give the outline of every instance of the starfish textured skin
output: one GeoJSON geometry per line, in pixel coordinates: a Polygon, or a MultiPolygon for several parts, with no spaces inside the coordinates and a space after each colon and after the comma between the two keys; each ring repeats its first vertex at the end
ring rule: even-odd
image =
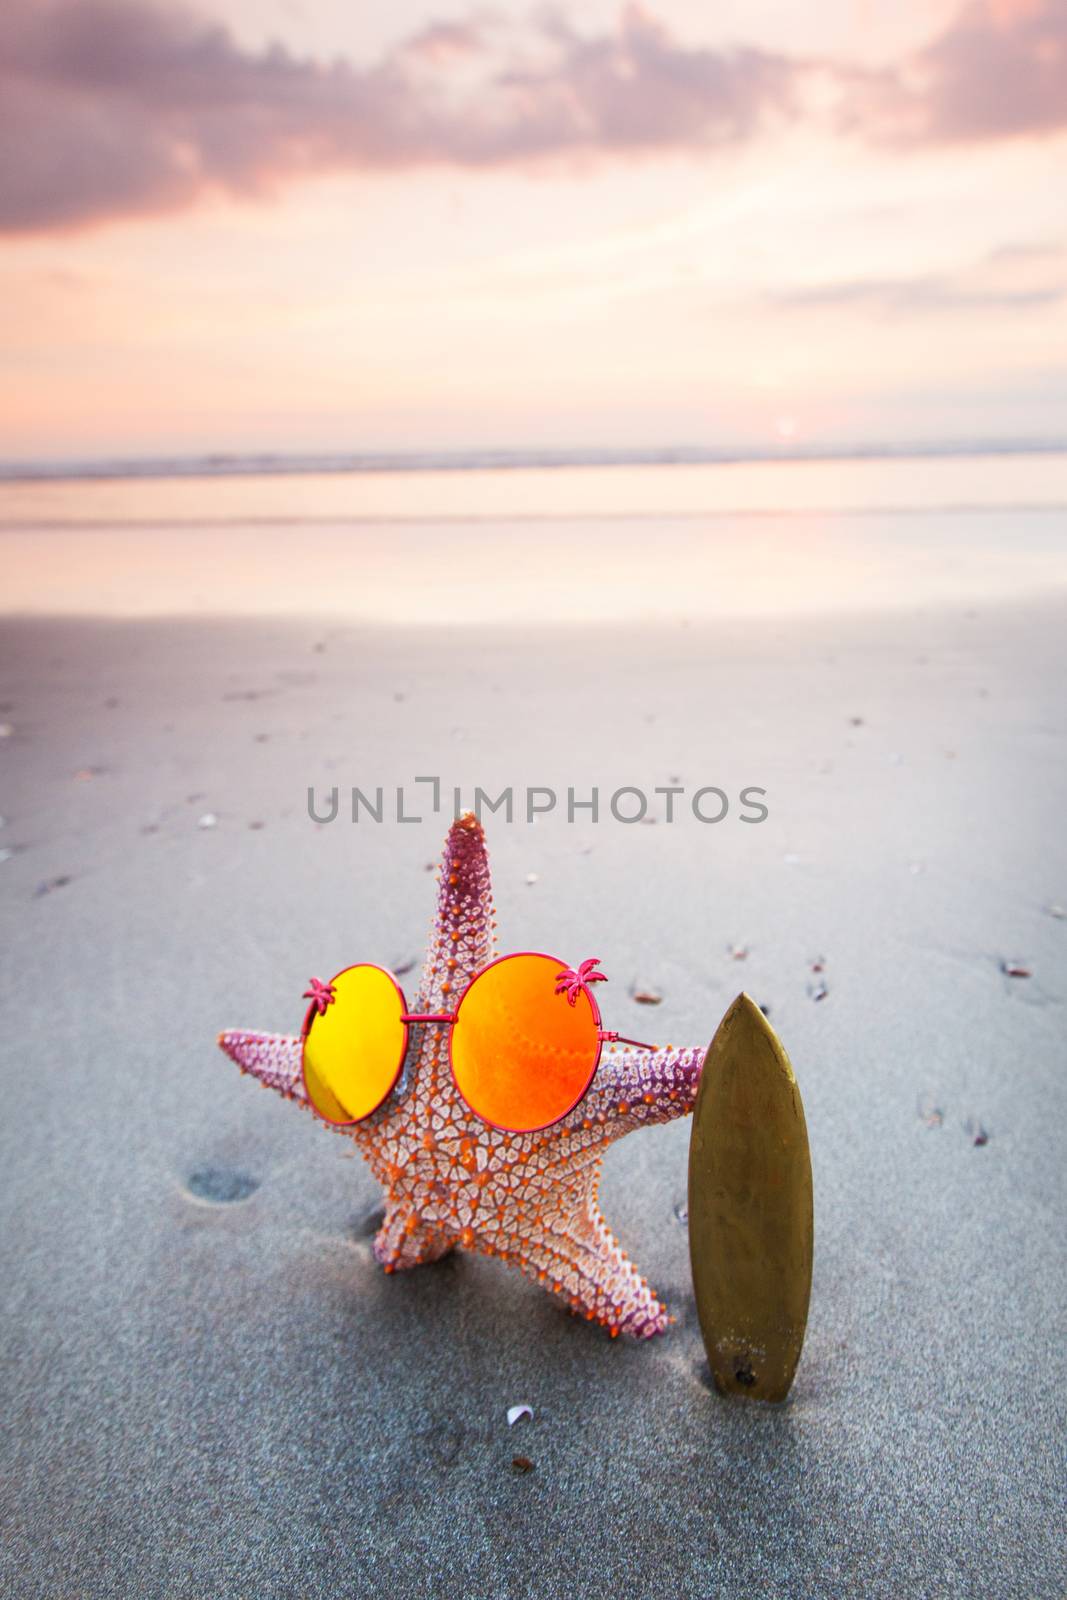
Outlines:
{"type": "MultiPolygon", "coordinates": [[[[377,1260],[388,1273],[432,1261],[457,1248],[499,1258],[520,1270],[583,1316],[611,1331],[646,1338],[663,1331],[671,1320],[664,1306],[619,1247],[601,1214],[596,1196],[604,1151],[612,1142],[640,1127],[691,1113],[706,1049],[625,1050],[606,1045],[589,1091],[571,1113],[547,1129],[511,1134],[484,1123],[466,1106],[451,1078],[447,1024],[414,1023],[401,1077],[384,1103],[361,1123],[335,1128],[355,1141],[385,1192],[385,1219],[373,1245],[377,1260]]],[[[443,856],[437,909],[421,983],[411,1011],[437,1014],[451,1011],[469,981],[497,955],[492,893],[483,828],[469,813],[450,827],[443,856]]],[[[303,1079],[301,1038],[236,1030],[220,1033],[218,1044],[243,1071],[310,1110],[303,1079]]]]}

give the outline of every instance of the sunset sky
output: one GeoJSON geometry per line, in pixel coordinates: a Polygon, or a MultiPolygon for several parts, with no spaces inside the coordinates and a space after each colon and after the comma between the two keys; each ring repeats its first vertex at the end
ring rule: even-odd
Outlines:
{"type": "Polygon", "coordinates": [[[820,447],[833,442],[1067,436],[1067,0],[824,1],[803,7],[780,0],[470,6],[462,0],[207,0],[197,9],[129,0],[5,0],[0,21],[0,458],[243,450],[666,445],[820,447]]]}

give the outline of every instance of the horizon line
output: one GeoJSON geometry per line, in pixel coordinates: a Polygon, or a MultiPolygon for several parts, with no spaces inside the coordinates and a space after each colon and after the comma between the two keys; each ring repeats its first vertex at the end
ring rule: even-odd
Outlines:
{"type": "Polygon", "coordinates": [[[527,448],[313,452],[239,451],[141,456],[107,456],[58,460],[0,460],[0,483],[182,478],[188,479],[257,476],[343,475],[433,472],[548,470],[624,466],[730,465],[875,460],[940,459],[994,456],[1037,456],[1067,454],[1067,438],[993,438],[962,440],[885,442],[879,441],[802,446],[721,448],[689,445],[654,447],[527,448]]]}

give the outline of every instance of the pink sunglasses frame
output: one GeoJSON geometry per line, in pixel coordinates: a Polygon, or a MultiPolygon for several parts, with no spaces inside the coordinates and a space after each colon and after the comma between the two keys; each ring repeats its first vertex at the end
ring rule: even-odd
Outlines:
{"type": "MultiPolygon", "coordinates": [[[[408,1052],[411,1025],[447,1026],[449,1030],[449,1068],[456,1091],[473,1115],[488,1126],[510,1133],[532,1132],[555,1125],[569,1115],[586,1096],[598,1070],[604,1044],[624,1043],[644,1050],[654,1050],[656,1046],[622,1036],[617,1032],[603,1029],[601,1012],[588,980],[580,976],[583,970],[600,964],[596,958],[572,969],[563,961],[544,952],[523,950],[499,956],[478,970],[464,986],[453,1011],[436,1013],[410,1013],[402,986],[391,971],[374,963],[355,963],[341,970],[324,986],[316,978],[310,981],[321,990],[330,990],[335,982],[346,973],[365,968],[383,973],[393,985],[401,1006],[402,1041],[395,1070],[383,1094],[375,1106],[362,1117],[335,1122],[318,1109],[311,1096],[306,1074],[306,1042],[315,1017],[324,1014],[328,1001],[323,1004],[317,996],[312,998],[301,1029],[301,1072],[308,1101],[315,1114],[331,1127],[351,1127],[369,1119],[385,1104],[399,1081],[408,1052]],[[463,1003],[473,986],[487,973],[504,962],[525,957],[536,957],[558,964],[561,978],[565,971],[574,973],[581,991],[589,1001],[597,1031],[597,1048],[585,1083],[571,1104],[549,1123],[541,1124],[538,1129],[518,1129],[494,1122],[473,1107],[463,1094],[456,1076],[452,1042],[463,1003]]],[[[594,980],[607,981],[606,973],[591,974],[594,980]]]]}

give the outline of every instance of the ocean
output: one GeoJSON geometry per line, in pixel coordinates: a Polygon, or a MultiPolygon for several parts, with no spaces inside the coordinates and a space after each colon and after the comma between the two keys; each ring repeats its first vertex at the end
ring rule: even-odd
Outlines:
{"type": "Polygon", "coordinates": [[[7,613],[152,616],[195,612],[222,615],[323,615],[381,624],[582,623],[807,614],[1020,599],[1067,588],[1067,452],[1044,450],[980,454],[886,454],[781,460],[689,460],[682,451],[643,461],[558,456],[373,458],[319,459],[238,458],[47,467],[0,474],[0,604],[7,613]]]}

